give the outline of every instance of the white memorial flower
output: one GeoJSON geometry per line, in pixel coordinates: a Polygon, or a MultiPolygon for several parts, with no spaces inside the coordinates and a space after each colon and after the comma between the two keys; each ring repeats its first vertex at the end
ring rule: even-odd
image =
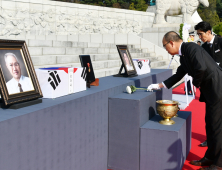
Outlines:
{"type": "Polygon", "coordinates": [[[127,93],[129,94],[134,93],[137,89],[142,90],[148,90],[145,88],[138,88],[132,85],[131,86],[127,86],[126,89],[127,93]]]}
{"type": "Polygon", "coordinates": [[[132,91],[129,85],[128,87],[127,85],[126,90],[129,95],[130,93],[131,95],[132,91]]]}

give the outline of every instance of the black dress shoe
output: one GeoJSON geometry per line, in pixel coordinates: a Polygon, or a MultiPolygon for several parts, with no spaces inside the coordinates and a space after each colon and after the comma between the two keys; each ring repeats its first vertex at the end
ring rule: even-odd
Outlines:
{"type": "Polygon", "coordinates": [[[200,144],[200,146],[205,147],[207,147],[207,140],[203,142],[200,144]]]}
{"type": "Polygon", "coordinates": [[[222,167],[219,167],[215,165],[211,165],[210,167],[202,168],[198,169],[201,170],[222,170],[222,167]]]}
{"type": "Polygon", "coordinates": [[[209,166],[213,164],[213,161],[208,159],[205,157],[204,157],[200,160],[194,160],[190,162],[192,165],[199,166],[209,166]]]}

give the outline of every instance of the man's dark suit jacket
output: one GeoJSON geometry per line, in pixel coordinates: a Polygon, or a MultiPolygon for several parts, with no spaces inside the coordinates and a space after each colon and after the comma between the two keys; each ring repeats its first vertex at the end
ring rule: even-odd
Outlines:
{"type": "Polygon", "coordinates": [[[222,81],[222,68],[218,66],[212,57],[208,53],[205,49],[194,43],[183,43],[181,46],[182,57],[181,55],[180,60],[181,65],[178,68],[176,74],[175,74],[163,82],[167,88],[171,87],[182,78],[183,78],[186,73],[193,77],[193,85],[200,88],[201,93],[206,104],[206,113],[205,117],[206,125],[207,140],[208,148],[205,154],[205,157],[211,160],[213,160],[215,165],[222,167],[222,85],[221,87],[222,81]]]}
{"type": "Polygon", "coordinates": [[[222,89],[220,86],[222,83],[222,68],[219,67],[213,59],[203,48],[198,45],[194,43],[190,42],[191,43],[184,43],[181,45],[181,49],[182,55],[180,58],[180,62],[181,64],[178,68],[176,74],[175,74],[166,80],[164,82],[167,88],[170,88],[180,80],[187,74],[193,77],[193,85],[197,87],[200,87],[201,95],[203,95],[205,103],[206,102],[210,101],[210,103],[220,98],[222,98],[222,89]]]}
{"type": "Polygon", "coordinates": [[[217,63],[221,63],[219,65],[222,69],[222,38],[220,38],[217,36],[215,36],[215,38],[211,48],[210,47],[207,43],[206,41],[202,46],[210,55],[217,63]],[[221,50],[218,52],[216,51],[221,50]]]}

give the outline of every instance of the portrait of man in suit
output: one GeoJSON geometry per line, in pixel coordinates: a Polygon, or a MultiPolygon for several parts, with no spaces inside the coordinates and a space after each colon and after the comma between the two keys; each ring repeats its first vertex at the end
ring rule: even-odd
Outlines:
{"type": "Polygon", "coordinates": [[[125,60],[127,70],[130,71],[134,70],[134,69],[130,60],[127,54],[126,50],[125,50],[123,51],[122,51],[124,62],[125,60]]]}
{"type": "Polygon", "coordinates": [[[6,85],[9,95],[17,93],[19,93],[34,90],[31,80],[28,75],[26,68],[25,67],[24,68],[25,64],[22,58],[20,51],[18,50],[7,51],[7,50],[0,50],[0,52],[2,56],[1,60],[1,64],[5,80],[6,80],[6,85]],[[3,54],[3,53],[1,52],[6,51],[8,52],[3,54]],[[15,54],[13,53],[17,53],[17,57],[15,54]],[[22,69],[21,67],[22,64],[22,69]],[[20,52],[20,56],[19,54],[20,52]]]}

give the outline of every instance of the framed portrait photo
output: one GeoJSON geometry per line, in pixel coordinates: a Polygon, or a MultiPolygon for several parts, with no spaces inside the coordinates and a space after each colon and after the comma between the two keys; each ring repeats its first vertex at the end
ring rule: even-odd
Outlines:
{"type": "Polygon", "coordinates": [[[86,74],[87,72],[86,79],[89,84],[90,83],[94,82],[95,80],[95,76],[92,64],[90,57],[90,55],[79,55],[80,60],[81,64],[82,67],[86,68],[86,74]]]}
{"type": "Polygon", "coordinates": [[[0,84],[1,98],[5,105],[8,105],[25,101],[36,99],[42,97],[41,89],[39,84],[32,61],[25,41],[9,40],[0,40],[0,84]]]}
{"type": "Polygon", "coordinates": [[[137,76],[137,72],[135,68],[134,64],[129,51],[127,45],[117,45],[117,49],[122,62],[122,65],[119,72],[119,75],[122,75],[127,77],[130,76],[137,76]],[[125,69],[125,73],[121,73],[123,68],[125,69]]]}

